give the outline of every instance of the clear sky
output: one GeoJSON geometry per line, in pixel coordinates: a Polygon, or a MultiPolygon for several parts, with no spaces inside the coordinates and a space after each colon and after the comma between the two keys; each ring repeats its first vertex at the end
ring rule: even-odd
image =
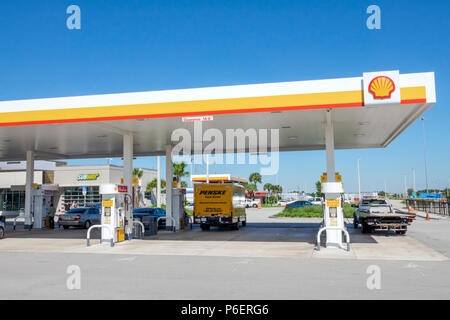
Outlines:
{"type": "MultiPolygon", "coordinates": [[[[430,187],[445,187],[450,176],[450,89],[450,18],[450,1],[343,1],[258,0],[252,1],[175,1],[47,0],[1,0],[0,8],[0,100],[6,100],[212,86],[361,76],[363,72],[398,69],[402,73],[435,71],[436,77],[437,103],[426,114],[427,155],[430,187]],[[68,30],[66,26],[66,7],[76,3],[81,9],[81,30],[68,30]],[[367,6],[375,4],[381,8],[381,30],[370,30],[366,28],[367,6]]],[[[342,174],[346,191],[357,191],[356,159],[361,157],[361,179],[363,191],[382,190],[386,179],[388,192],[403,191],[403,176],[407,175],[408,188],[412,186],[412,168],[416,170],[418,188],[425,188],[422,129],[418,120],[385,149],[336,151],[336,170],[342,174]]],[[[281,184],[285,190],[304,189],[311,190],[325,168],[325,151],[280,153],[281,168],[278,176],[264,177],[262,181],[281,184]]],[[[211,173],[229,172],[245,178],[258,167],[242,166],[212,167],[211,173]]],[[[156,168],[156,158],[137,158],[135,167],[156,168]]],[[[72,164],[89,163],[106,163],[104,159],[70,161],[72,164]]],[[[196,167],[193,172],[200,173],[205,167],[196,167]]],[[[112,163],[121,164],[119,158],[112,163]]]]}

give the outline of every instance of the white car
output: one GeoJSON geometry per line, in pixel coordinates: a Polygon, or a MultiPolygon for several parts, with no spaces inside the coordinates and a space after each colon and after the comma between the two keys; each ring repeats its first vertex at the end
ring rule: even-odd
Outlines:
{"type": "Polygon", "coordinates": [[[285,201],[281,200],[283,201],[278,201],[277,205],[283,207],[285,207],[288,203],[288,201],[285,201]]]}
{"type": "Polygon", "coordinates": [[[310,202],[315,206],[321,206],[323,201],[322,198],[318,197],[315,197],[317,198],[313,198],[315,199],[310,202]]]}
{"type": "Polygon", "coordinates": [[[255,200],[247,199],[245,201],[245,207],[247,208],[254,207],[252,208],[257,208],[259,204],[259,201],[255,200]]]}

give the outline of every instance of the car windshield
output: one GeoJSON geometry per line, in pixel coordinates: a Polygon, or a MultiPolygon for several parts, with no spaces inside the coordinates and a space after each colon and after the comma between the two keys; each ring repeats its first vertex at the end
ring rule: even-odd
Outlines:
{"type": "Polygon", "coordinates": [[[387,205],[386,201],[384,200],[373,199],[369,200],[363,200],[363,205],[387,205]]]}
{"type": "Polygon", "coordinates": [[[83,208],[79,208],[81,209],[72,209],[66,212],[66,214],[83,214],[87,212],[87,209],[83,208]]]}
{"type": "Polygon", "coordinates": [[[134,213],[153,213],[155,212],[155,208],[141,208],[143,209],[138,209],[134,210],[134,213]]]}

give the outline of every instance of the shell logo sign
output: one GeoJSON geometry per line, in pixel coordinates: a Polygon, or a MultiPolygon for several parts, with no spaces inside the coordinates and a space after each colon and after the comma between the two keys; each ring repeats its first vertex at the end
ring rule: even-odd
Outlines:
{"type": "Polygon", "coordinates": [[[400,75],[399,71],[384,71],[382,72],[372,72],[363,74],[363,81],[364,103],[365,106],[392,104],[401,104],[400,87],[401,89],[400,80],[400,75]]]}
{"type": "Polygon", "coordinates": [[[394,81],[390,78],[386,76],[378,76],[371,81],[368,89],[370,93],[372,93],[374,99],[390,99],[392,94],[395,90],[395,86],[394,81]]]}

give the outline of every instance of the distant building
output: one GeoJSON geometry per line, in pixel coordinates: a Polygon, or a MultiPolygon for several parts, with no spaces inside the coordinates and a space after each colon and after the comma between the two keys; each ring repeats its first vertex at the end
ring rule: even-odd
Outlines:
{"type": "MultiPolygon", "coordinates": [[[[101,197],[99,193],[99,186],[102,184],[121,184],[123,176],[123,167],[111,165],[98,165],[68,166],[66,162],[35,161],[34,181],[35,187],[40,189],[47,199],[47,203],[53,203],[58,213],[64,211],[64,203],[77,201],[78,206],[84,206],[99,205],[101,202],[101,197]],[[83,193],[84,188],[86,191],[86,197],[83,193]]],[[[24,210],[25,204],[26,161],[18,161],[16,162],[0,162],[0,199],[2,206],[0,209],[0,214],[5,215],[18,215],[21,210],[24,210]]],[[[156,170],[143,169],[143,176],[140,181],[141,191],[144,194],[146,185],[156,177],[156,170]]]]}

